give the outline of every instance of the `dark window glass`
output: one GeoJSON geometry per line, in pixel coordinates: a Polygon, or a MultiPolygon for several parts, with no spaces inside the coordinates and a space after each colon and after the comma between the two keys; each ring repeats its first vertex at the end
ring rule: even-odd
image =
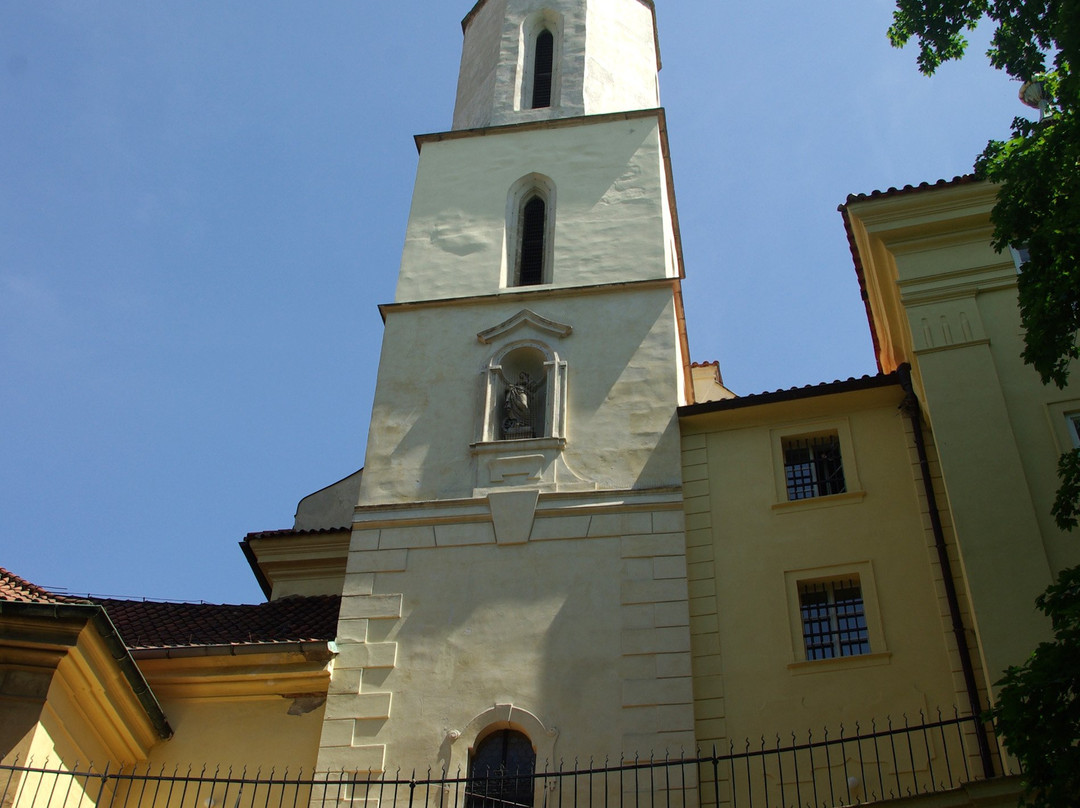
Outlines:
{"type": "Polygon", "coordinates": [[[531,107],[535,109],[549,107],[551,103],[554,45],[554,37],[550,31],[544,30],[536,38],[533,79],[533,90],[531,107]]]}
{"type": "Polygon", "coordinates": [[[533,804],[533,777],[535,770],[536,756],[531,743],[525,735],[513,730],[500,730],[484,738],[477,746],[471,759],[467,793],[466,808],[530,808],[533,804]]]}
{"type": "Polygon", "coordinates": [[[870,652],[864,604],[860,583],[857,579],[845,581],[831,581],[799,584],[800,607],[804,644],[807,661],[865,654],[870,652]]]}
{"type": "Polygon", "coordinates": [[[539,197],[533,197],[524,205],[521,224],[522,236],[518,280],[518,285],[534,285],[543,283],[543,277],[546,207],[544,200],[539,197]]]}

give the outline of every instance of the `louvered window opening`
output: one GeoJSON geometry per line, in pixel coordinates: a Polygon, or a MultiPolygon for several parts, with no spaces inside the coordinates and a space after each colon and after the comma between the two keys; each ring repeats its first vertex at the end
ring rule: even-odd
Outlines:
{"type": "Polygon", "coordinates": [[[554,36],[550,31],[544,30],[536,38],[535,49],[532,102],[530,106],[534,109],[543,108],[551,106],[554,45],[554,36]]]}
{"type": "Polygon", "coordinates": [[[546,213],[545,201],[539,197],[533,197],[524,205],[521,225],[522,235],[518,281],[518,285],[537,285],[543,282],[546,213]]]}
{"type": "Polygon", "coordinates": [[[850,580],[803,583],[799,585],[800,608],[806,660],[817,660],[860,655],[869,653],[870,649],[863,597],[859,580],[855,578],[850,580]]]}
{"type": "Polygon", "coordinates": [[[810,438],[796,438],[783,440],[783,448],[787,497],[789,501],[818,497],[846,492],[838,435],[827,435],[810,438]]]}
{"type": "Polygon", "coordinates": [[[533,781],[536,763],[536,755],[528,736],[513,730],[500,730],[483,739],[478,745],[472,757],[467,788],[466,808],[531,808],[534,802],[534,788],[533,781]]]}

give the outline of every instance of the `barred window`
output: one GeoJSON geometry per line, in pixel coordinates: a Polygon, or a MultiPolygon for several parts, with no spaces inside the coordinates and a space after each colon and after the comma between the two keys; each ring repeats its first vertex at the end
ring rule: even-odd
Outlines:
{"type": "Polygon", "coordinates": [[[800,583],[798,587],[804,647],[807,661],[866,654],[870,652],[869,638],[862,590],[858,575],[847,579],[800,583]]]}
{"type": "Polygon", "coordinates": [[[834,432],[829,434],[786,438],[782,442],[787,497],[789,501],[799,500],[842,493],[846,491],[838,434],[834,432]]]}
{"type": "Polygon", "coordinates": [[[543,30],[538,35],[535,42],[533,85],[531,108],[536,109],[549,107],[551,103],[553,71],[554,45],[554,37],[551,31],[543,30]]]}
{"type": "Polygon", "coordinates": [[[486,736],[477,744],[470,761],[466,808],[531,808],[534,802],[533,780],[536,762],[536,753],[529,738],[521,732],[507,729],[497,731],[486,736]]]}

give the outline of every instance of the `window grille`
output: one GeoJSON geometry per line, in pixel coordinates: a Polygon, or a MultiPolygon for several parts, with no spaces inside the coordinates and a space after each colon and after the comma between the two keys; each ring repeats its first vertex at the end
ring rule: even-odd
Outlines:
{"type": "Polygon", "coordinates": [[[536,754],[528,737],[516,730],[499,730],[486,737],[477,745],[470,762],[466,808],[529,808],[533,805],[534,790],[533,781],[536,763],[536,754]]]}
{"type": "Polygon", "coordinates": [[[843,581],[830,581],[799,584],[800,609],[806,660],[816,660],[867,654],[870,650],[864,604],[860,583],[857,577],[843,581]]]}
{"type": "Polygon", "coordinates": [[[838,435],[832,434],[813,437],[790,438],[783,441],[783,449],[786,487],[788,500],[798,500],[846,492],[838,435]]]}
{"type": "Polygon", "coordinates": [[[540,196],[534,196],[526,202],[522,210],[521,229],[521,248],[518,277],[518,285],[535,285],[543,283],[546,214],[546,203],[540,196]]]}
{"type": "Polygon", "coordinates": [[[545,108],[551,105],[554,47],[554,36],[550,31],[544,30],[537,36],[535,47],[532,102],[530,106],[534,109],[545,108]]]}

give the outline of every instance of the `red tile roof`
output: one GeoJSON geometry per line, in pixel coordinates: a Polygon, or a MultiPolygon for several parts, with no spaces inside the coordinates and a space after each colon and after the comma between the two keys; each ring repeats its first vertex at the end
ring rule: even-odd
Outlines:
{"type": "Polygon", "coordinates": [[[52,593],[0,567],[0,600],[31,603],[69,603],[78,602],[78,599],[52,593]]]}
{"type": "Polygon", "coordinates": [[[340,598],[336,596],[290,597],[259,604],[229,605],[128,600],[92,597],[85,598],[54,594],[0,567],[0,601],[43,604],[97,605],[103,607],[129,649],[333,641],[336,635],[340,598]]]}
{"type": "Polygon", "coordinates": [[[326,642],[335,639],[340,598],[336,596],[296,596],[254,605],[227,605],[103,599],[93,598],[94,602],[104,607],[129,649],[259,644],[293,642],[326,642]]]}

